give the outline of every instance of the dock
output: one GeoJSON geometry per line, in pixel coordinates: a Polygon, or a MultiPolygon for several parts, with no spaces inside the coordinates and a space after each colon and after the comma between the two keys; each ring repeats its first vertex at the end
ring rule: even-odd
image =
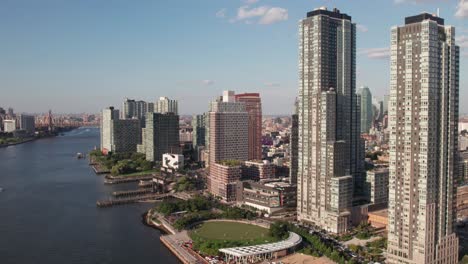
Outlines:
{"type": "Polygon", "coordinates": [[[137,182],[141,180],[152,180],[154,176],[150,175],[145,175],[147,176],[137,176],[119,177],[106,177],[106,180],[103,182],[106,184],[117,184],[124,183],[137,182]]]}
{"type": "Polygon", "coordinates": [[[134,196],[139,195],[148,194],[153,192],[153,189],[151,188],[145,188],[143,189],[134,190],[122,191],[116,191],[112,193],[113,196],[118,197],[134,196]]]}
{"type": "Polygon", "coordinates": [[[135,203],[142,201],[149,200],[158,200],[171,196],[171,194],[170,193],[166,193],[164,194],[151,194],[141,195],[129,198],[124,198],[107,200],[99,201],[96,202],[97,207],[103,208],[107,207],[111,207],[117,205],[121,205],[135,203]]]}

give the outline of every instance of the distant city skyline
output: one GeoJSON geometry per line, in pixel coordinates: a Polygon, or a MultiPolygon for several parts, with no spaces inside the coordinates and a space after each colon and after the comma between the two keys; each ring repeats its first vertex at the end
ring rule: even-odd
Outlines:
{"type": "MultiPolygon", "coordinates": [[[[367,0],[348,1],[344,0],[302,0],[292,1],[266,0],[144,1],[134,4],[124,1],[115,1],[111,4],[97,1],[60,2],[46,0],[42,1],[4,1],[0,3],[0,33],[5,41],[0,46],[3,58],[0,64],[1,95],[0,106],[6,108],[11,106],[19,113],[44,113],[51,109],[56,113],[98,113],[105,104],[121,108],[121,101],[126,97],[152,102],[163,96],[179,100],[180,115],[203,113],[213,99],[224,90],[261,93],[264,114],[292,114],[294,99],[298,96],[297,55],[298,46],[297,24],[306,12],[321,6],[335,7],[353,15],[353,19],[357,24],[357,86],[367,86],[378,99],[389,93],[390,80],[389,65],[390,28],[401,23],[401,18],[426,11],[436,13],[438,7],[447,24],[457,27],[457,43],[461,48],[460,65],[462,74],[468,63],[468,1],[392,0],[377,1],[367,0]],[[385,10],[385,15],[379,15],[377,10],[385,10]]],[[[468,97],[468,76],[460,74],[460,98],[468,97]]],[[[468,113],[468,104],[460,103],[460,113],[468,113]]]]}

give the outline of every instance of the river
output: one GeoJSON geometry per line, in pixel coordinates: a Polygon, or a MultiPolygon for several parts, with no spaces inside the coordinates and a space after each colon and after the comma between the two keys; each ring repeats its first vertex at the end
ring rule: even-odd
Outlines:
{"type": "Polygon", "coordinates": [[[144,203],[106,208],[96,208],[96,200],[110,198],[111,191],[135,188],[135,184],[119,185],[103,185],[103,176],[95,176],[86,159],[78,160],[75,156],[77,152],[87,152],[99,144],[99,130],[95,128],[81,128],[66,133],[62,136],[37,140],[27,143],[0,149],[0,188],[4,189],[0,194],[0,264],[19,263],[23,264],[36,263],[59,264],[82,263],[180,263],[159,241],[160,232],[142,224],[141,215],[152,205],[144,203]]]}

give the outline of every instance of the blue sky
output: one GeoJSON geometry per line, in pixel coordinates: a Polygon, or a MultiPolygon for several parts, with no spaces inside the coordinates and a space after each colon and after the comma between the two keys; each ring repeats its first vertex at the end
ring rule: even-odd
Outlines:
{"type": "Polygon", "coordinates": [[[335,7],[350,15],[358,25],[357,46],[357,86],[367,85],[378,98],[389,92],[389,66],[388,51],[391,26],[404,24],[404,17],[426,11],[435,13],[438,6],[447,24],[456,26],[459,43],[462,48],[460,75],[461,112],[468,112],[468,78],[466,74],[468,54],[468,1],[448,0],[239,0],[156,0],[152,1],[110,0],[1,0],[0,8],[0,107],[13,107],[19,112],[44,112],[51,108],[55,112],[96,112],[109,105],[120,106],[124,97],[153,101],[161,95],[178,99],[180,112],[184,114],[200,113],[207,110],[209,101],[227,89],[243,92],[261,92],[265,114],[287,114],[292,112],[294,99],[297,94],[297,30],[298,22],[308,11],[321,6],[335,7]]]}

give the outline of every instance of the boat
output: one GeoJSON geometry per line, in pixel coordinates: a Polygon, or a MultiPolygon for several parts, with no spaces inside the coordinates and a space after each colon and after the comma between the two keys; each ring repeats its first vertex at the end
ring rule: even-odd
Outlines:
{"type": "Polygon", "coordinates": [[[81,159],[85,157],[82,153],[77,153],[77,157],[76,155],[77,159],[81,159]]]}

